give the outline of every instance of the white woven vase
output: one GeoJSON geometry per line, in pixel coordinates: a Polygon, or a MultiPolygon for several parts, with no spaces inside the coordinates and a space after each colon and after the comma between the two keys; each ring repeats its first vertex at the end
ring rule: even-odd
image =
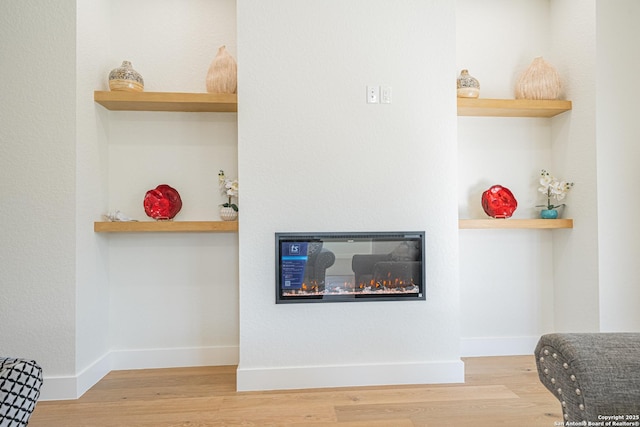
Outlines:
{"type": "Polygon", "coordinates": [[[220,210],[220,216],[222,220],[227,221],[231,221],[236,220],[238,216],[238,212],[233,209],[234,208],[228,207],[221,207],[220,210]]]}
{"type": "Polygon", "coordinates": [[[536,57],[531,64],[520,76],[517,81],[515,88],[515,99],[548,100],[554,100],[560,97],[562,88],[560,76],[554,67],[541,57],[536,57]]]}

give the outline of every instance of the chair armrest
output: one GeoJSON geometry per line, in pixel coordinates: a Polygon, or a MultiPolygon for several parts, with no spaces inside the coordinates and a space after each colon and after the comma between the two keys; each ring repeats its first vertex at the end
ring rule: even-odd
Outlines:
{"type": "Polygon", "coordinates": [[[542,335],[535,349],[536,363],[539,377],[543,385],[552,392],[561,403],[565,422],[587,422],[626,421],[634,423],[628,425],[640,425],[640,333],[557,333],[542,335]]]}
{"type": "Polygon", "coordinates": [[[320,267],[326,269],[327,269],[333,265],[335,261],[335,254],[331,251],[326,249],[322,249],[317,255],[314,263],[316,267],[320,267]]]}

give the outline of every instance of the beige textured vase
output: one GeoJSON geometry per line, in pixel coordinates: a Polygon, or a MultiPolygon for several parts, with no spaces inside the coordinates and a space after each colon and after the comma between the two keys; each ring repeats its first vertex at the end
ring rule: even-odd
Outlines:
{"type": "Polygon", "coordinates": [[[555,68],[541,57],[536,57],[531,64],[520,76],[517,81],[515,88],[515,99],[548,100],[554,100],[560,97],[562,89],[561,80],[559,75],[555,68]]]}
{"type": "Polygon", "coordinates": [[[235,60],[227,51],[224,45],[219,48],[216,56],[209,67],[206,79],[206,84],[207,92],[212,93],[236,93],[237,85],[237,64],[235,60]]]}

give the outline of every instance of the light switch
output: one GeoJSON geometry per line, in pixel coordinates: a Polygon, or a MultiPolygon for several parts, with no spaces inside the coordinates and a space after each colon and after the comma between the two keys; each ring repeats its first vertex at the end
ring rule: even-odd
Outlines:
{"type": "Polygon", "coordinates": [[[392,100],[392,88],[389,86],[382,86],[381,89],[381,93],[380,98],[381,98],[380,102],[383,104],[391,104],[392,100]]]}

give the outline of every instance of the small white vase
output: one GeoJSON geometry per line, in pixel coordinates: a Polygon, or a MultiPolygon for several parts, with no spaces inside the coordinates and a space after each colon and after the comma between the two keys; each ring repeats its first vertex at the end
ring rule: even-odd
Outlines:
{"type": "Polygon", "coordinates": [[[231,221],[236,220],[238,216],[238,212],[232,208],[230,207],[221,207],[220,210],[220,216],[222,220],[227,221],[231,221]]]}

